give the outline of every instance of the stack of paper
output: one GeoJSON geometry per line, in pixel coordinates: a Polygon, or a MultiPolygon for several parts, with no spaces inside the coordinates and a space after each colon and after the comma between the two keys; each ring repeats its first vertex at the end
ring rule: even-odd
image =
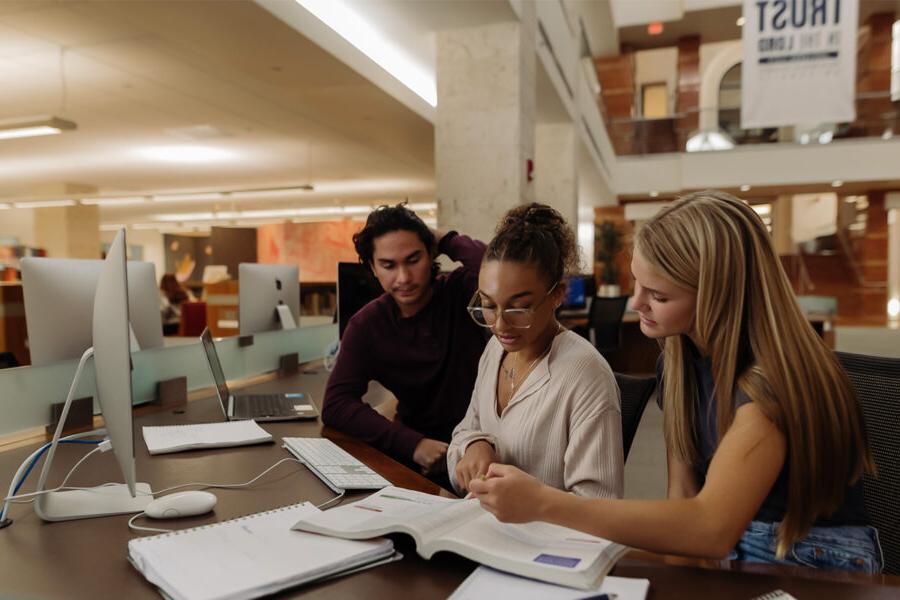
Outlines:
{"type": "Polygon", "coordinates": [[[176,452],[192,449],[249,445],[273,441],[272,436],[251,419],[227,422],[165,426],[143,426],[143,436],[150,454],[159,454],[176,452]]]}
{"type": "Polygon", "coordinates": [[[588,591],[565,587],[500,572],[482,565],[474,571],[447,600],[480,600],[486,598],[516,598],[516,600],[575,600],[591,598],[602,598],[604,594],[611,600],[646,600],[650,582],[646,579],[627,578],[608,576],[604,578],[601,586],[597,590],[588,591]]]}

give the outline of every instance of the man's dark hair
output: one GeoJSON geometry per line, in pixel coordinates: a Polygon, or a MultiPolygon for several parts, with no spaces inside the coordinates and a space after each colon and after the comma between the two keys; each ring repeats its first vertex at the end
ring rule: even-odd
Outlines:
{"type": "Polygon", "coordinates": [[[436,276],[439,270],[438,264],[433,261],[437,253],[436,241],[433,233],[416,213],[406,207],[406,202],[402,202],[394,206],[381,205],[369,214],[365,226],[353,236],[353,242],[360,262],[370,268],[374,258],[374,243],[376,239],[386,234],[396,231],[409,231],[416,234],[424,245],[432,262],[432,277],[436,276]]]}

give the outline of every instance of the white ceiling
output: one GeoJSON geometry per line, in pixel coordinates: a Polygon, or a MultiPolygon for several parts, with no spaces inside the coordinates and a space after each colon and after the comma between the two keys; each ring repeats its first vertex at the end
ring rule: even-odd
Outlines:
{"type": "MultiPolygon", "coordinates": [[[[0,141],[0,200],[59,196],[66,183],[93,186],[103,195],[130,195],[166,191],[264,188],[314,184],[320,190],[302,196],[310,203],[433,198],[433,127],[424,120],[254,3],[247,1],[207,1],[57,2],[4,0],[0,5],[0,119],[51,113],[77,122],[78,130],[55,136],[0,141]],[[220,160],[191,164],[149,160],[138,153],[150,146],[210,145],[227,155],[220,160]],[[210,138],[190,139],[184,130],[203,125],[210,138]]],[[[153,213],[214,208],[210,203],[163,208],[155,204],[101,209],[102,221],[137,220],[153,213]]],[[[284,205],[283,201],[254,202],[253,208],[284,205]]]]}

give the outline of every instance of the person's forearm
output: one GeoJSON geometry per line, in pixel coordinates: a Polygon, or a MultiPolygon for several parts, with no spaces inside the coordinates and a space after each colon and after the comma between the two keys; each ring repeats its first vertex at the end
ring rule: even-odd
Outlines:
{"type": "Polygon", "coordinates": [[[654,552],[708,558],[722,558],[732,549],[740,537],[741,529],[736,535],[723,521],[710,514],[698,498],[683,500],[612,500],[581,497],[544,486],[537,508],[541,520],[586,532],[621,544],[654,552]]]}
{"type": "Polygon", "coordinates": [[[484,243],[454,232],[453,235],[448,235],[442,236],[438,251],[444,254],[453,261],[457,261],[462,263],[465,269],[476,272],[480,269],[481,263],[486,247],[484,243]]]}

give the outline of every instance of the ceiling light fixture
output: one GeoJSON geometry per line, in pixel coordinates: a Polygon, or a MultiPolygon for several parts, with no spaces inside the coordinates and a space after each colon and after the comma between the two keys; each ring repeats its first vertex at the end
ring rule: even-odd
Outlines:
{"type": "Polygon", "coordinates": [[[358,13],[344,0],[295,0],[297,3],[370,59],[431,106],[437,107],[437,89],[435,75],[422,66],[416,59],[409,55],[369,23],[362,15],[358,13]]]}
{"type": "Polygon", "coordinates": [[[151,197],[154,202],[181,202],[204,201],[220,200],[224,197],[224,193],[220,192],[205,192],[201,193],[167,194],[155,195],[151,197]]]}
{"type": "Polygon", "coordinates": [[[0,203],[0,210],[12,209],[11,208],[13,207],[8,203],[0,203]]]}
{"type": "Polygon", "coordinates": [[[837,188],[842,186],[844,182],[841,180],[834,180],[831,184],[832,187],[837,188]]]}
{"type": "Polygon", "coordinates": [[[73,206],[76,205],[76,201],[69,199],[60,199],[58,200],[52,200],[29,202],[14,202],[13,205],[17,208],[49,208],[73,206]]]}
{"type": "Polygon", "coordinates": [[[736,24],[738,27],[742,27],[745,25],[746,21],[745,17],[741,16],[736,20],[736,24]]]}
{"type": "Polygon", "coordinates": [[[52,116],[35,116],[29,117],[0,120],[0,139],[9,139],[42,136],[59,134],[65,131],[73,130],[77,128],[74,122],[52,116]]]}
{"type": "Polygon", "coordinates": [[[649,195],[651,198],[655,198],[658,197],[659,193],[658,191],[651,191],[650,190],[649,195]]]}
{"type": "Polygon", "coordinates": [[[118,206],[142,204],[148,202],[148,198],[141,196],[137,196],[133,197],[107,198],[85,198],[80,200],[80,203],[84,205],[111,206],[118,206]]]}
{"type": "Polygon", "coordinates": [[[751,190],[751,186],[747,184],[745,184],[740,186],[740,191],[743,192],[747,192],[751,190]]]}

